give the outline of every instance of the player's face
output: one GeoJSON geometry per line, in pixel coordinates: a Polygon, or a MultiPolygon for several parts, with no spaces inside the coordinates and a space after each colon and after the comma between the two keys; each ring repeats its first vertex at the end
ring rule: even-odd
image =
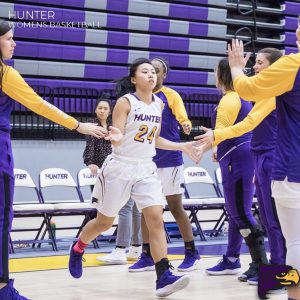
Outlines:
{"type": "Polygon", "coordinates": [[[13,55],[16,44],[13,39],[13,33],[11,29],[10,31],[0,37],[0,46],[2,57],[2,59],[6,60],[7,59],[11,59],[13,55]]]}
{"type": "Polygon", "coordinates": [[[109,104],[105,101],[100,101],[96,108],[95,112],[97,116],[98,119],[101,120],[106,121],[108,117],[110,114],[110,108],[109,104]]]}
{"type": "Polygon", "coordinates": [[[157,80],[157,77],[156,72],[154,68],[151,64],[145,63],[143,63],[137,67],[137,69],[135,73],[135,76],[131,78],[132,83],[135,85],[136,89],[147,90],[151,90],[151,91],[155,88],[157,80]]]}
{"type": "Polygon", "coordinates": [[[161,86],[163,83],[166,77],[166,75],[165,70],[163,65],[160,61],[156,60],[152,60],[151,62],[155,69],[157,77],[157,82],[156,86],[161,86]]]}
{"type": "Polygon", "coordinates": [[[257,74],[261,71],[266,68],[270,65],[270,63],[265,53],[258,53],[256,57],[256,62],[253,68],[255,72],[255,74],[257,74]]]}

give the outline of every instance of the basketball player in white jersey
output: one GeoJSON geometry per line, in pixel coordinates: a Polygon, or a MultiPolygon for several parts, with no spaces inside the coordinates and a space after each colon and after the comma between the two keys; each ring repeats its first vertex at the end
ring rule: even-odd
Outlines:
{"type": "Polygon", "coordinates": [[[130,68],[129,74],[117,83],[117,93],[119,97],[113,112],[113,125],[105,139],[111,140],[113,147],[113,152],[104,163],[94,189],[92,201],[98,210],[97,217],[84,227],[77,243],[72,246],[70,252],[69,271],[73,277],[78,278],[82,277],[82,257],[85,249],[89,243],[104,231],[108,230],[112,226],[114,219],[118,212],[130,198],[134,200],[144,216],[149,232],[151,252],[154,260],[157,275],[156,288],[156,296],[165,297],[186,287],[191,279],[188,275],[179,276],[173,275],[170,271],[170,264],[167,258],[167,247],[162,217],[163,207],[165,201],[162,194],[162,188],[156,172],[156,166],[152,160],[156,152],[155,148],[182,151],[191,157],[194,161],[198,163],[199,149],[195,147],[193,142],[187,143],[175,143],[159,137],[163,103],[152,91],[156,84],[157,76],[154,68],[148,59],[141,58],[134,61],[130,68]]]}

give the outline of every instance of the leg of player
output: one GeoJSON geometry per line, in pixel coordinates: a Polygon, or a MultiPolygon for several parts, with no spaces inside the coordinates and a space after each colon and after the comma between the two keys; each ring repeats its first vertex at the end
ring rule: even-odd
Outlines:
{"type": "Polygon", "coordinates": [[[79,237],[79,240],[70,247],[69,271],[71,275],[75,278],[81,278],[83,270],[82,269],[82,261],[84,250],[92,240],[93,240],[103,232],[107,230],[112,227],[115,217],[108,217],[98,212],[96,218],[88,222],[82,231],[79,237]]]}
{"type": "Polygon", "coordinates": [[[150,206],[143,209],[143,212],[145,219],[149,232],[149,239],[151,247],[151,253],[153,257],[155,264],[155,268],[157,276],[156,287],[156,295],[159,297],[165,297],[175,292],[184,288],[189,284],[190,278],[188,275],[178,276],[172,274],[170,270],[172,267],[167,257],[167,245],[163,223],[162,215],[163,211],[162,206],[158,205],[154,206],[150,206]]]}
{"type": "Polygon", "coordinates": [[[200,261],[200,256],[195,246],[194,238],[190,221],[185,210],[184,209],[182,203],[182,195],[180,194],[174,195],[166,196],[168,206],[178,226],[185,245],[185,257],[182,263],[178,266],[177,271],[191,271],[195,269],[197,265],[200,261]]]}

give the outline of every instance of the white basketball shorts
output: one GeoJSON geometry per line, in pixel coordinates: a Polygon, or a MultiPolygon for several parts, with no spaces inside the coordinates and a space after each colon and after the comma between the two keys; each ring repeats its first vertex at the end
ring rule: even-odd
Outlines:
{"type": "Polygon", "coordinates": [[[165,196],[176,195],[184,193],[183,185],[184,181],[183,174],[183,165],[181,165],[176,167],[158,168],[157,171],[158,176],[160,179],[162,184],[163,194],[165,196]]]}
{"type": "Polygon", "coordinates": [[[126,160],[126,158],[115,157],[114,155],[108,156],[101,169],[94,188],[92,196],[92,205],[102,214],[109,217],[115,217],[123,206],[127,203],[129,198],[131,198],[135,201],[137,206],[140,211],[146,207],[158,205],[165,206],[165,200],[162,194],[162,190],[161,183],[157,175],[155,163],[151,160],[143,161],[126,160]]]}

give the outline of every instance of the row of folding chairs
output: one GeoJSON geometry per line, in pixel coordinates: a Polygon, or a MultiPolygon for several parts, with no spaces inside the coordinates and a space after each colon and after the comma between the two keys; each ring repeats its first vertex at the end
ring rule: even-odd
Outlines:
{"type": "MultiPolygon", "coordinates": [[[[26,170],[18,169],[14,169],[15,183],[15,190],[24,188],[33,190],[34,194],[28,202],[21,196],[18,201],[15,197],[13,208],[15,218],[25,218],[40,217],[42,220],[38,227],[22,228],[12,228],[12,232],[18,232],[37,231],[36,237],[31,240],[26,240],[26,243],[32,243],[33,247],[37,246],[41,247],[41,243],[50,243],[54,251],[58,251],[56,235],[51,225],[51,221],[54,216],[83,216],[83,221],[79,225],[69,226],[65,226],[55,229],[59,230],[77,229],[77,233],[74,238],[78,237],[81,230],[88,221],[96,215],[96,209],[89,204],[89,199],[85,200],[81,188],[87,186],[94,184],[97,176],[92,174],[88,168],[82,169],[77,173],[77,183],[71,174],[67,170],[59,168],[49,168],[42,170],[39,174],[38,187],[34,182],[31,175],[26,170]],[[72,198],[68,199],[61,199],[59,196],[60,192],[59,188],[68,188],[73,190],[72,198]],[[55,191],[55,198],[47,196],[46,189],[57,188],[55,191]],[[45,239],[46,234],[48,234],[49,239],[45,239]]],[[[14,252],[14,242],[19,244],[23,241],[18,240],[14,241],[11,238],[11,252],[14,252]]],[[[99,247],[95,239],[94,246],[99,247]]]]}
{"type": "MultiPolygon", "coordinates": [[[[74,226],[55,228],[58,230],[77,229],[77,233],[74,239],[78,237],[81,230],[86,223],[96,215],[96,211],[90,204],[90,195],[85,199],[82,191],[83,187],[94,185],[97,175],[92,175],[88,168],[81,169],[77,174],[77,183],[67,170],[59,168],[49,168],[41,171],[38,177],[38,186],[36,186],[31,176],[27,171],[20,169],[15,169],[15,184],[16,188],[29,188],[35,191],[36,196],[36,200],[26,201],[23,200],[15,202],[13,206],[15,218],[42,217],[42,221],[39,227],[35,228],[13,228],[12,232],[21,231],[37,231],[35,238],[31,242],[33,247],[47,241],[51,244],[54,251],[58,250],[57,243],[57,239],[51,225],[51,219],[55,216],[71,216],[78,215],[83,216],[83,221],[78,226],[74,226]],[[56,197],[58,199],[50,199],[45,190],[58,187],[70,188],[75,191],[75,196],[71,199],[63,199],[56,197]],[[49,240],[44,239],[48,232],[49,240]]],[[[184,208],[188,213],[191,223],[194,224],[201,240],[206,240],[204,232],[201,223],[213,223],[210,229],[210,236],[217,236],[220,232],[224,224],[228,219],[221,186],[222,182],[221,173],[219,167],[215,172],[215,182],[205,168],[199,167],[188,167],[184,169],[184,191],[183,204],[184,208]],[[216,218],[211,219],[201,219],[200,212],[210,210],[219,211],[216,218]],[[203,189],[201,185],[205,185],[210,187],[210,195],[208,196],[202,193],[203,189]],[[193,196],[192,185],[196,185],[197,194],[193,196]]],[[[171,240],[166,229],[167,239],[169,243],[171,240]]],[[[164,211],[169,211],[168,205],[166,203],[164,211]]],[[[93,246],[99,247],[96,239],[93,246]]],[[[13,240],[10,245],[13,252],[13,240]]]]}

